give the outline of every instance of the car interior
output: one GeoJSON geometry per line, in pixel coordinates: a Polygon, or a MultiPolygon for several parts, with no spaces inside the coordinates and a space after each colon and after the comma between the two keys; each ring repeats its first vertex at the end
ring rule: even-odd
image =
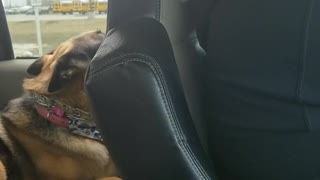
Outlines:
{"type": "Polygon", "coordinates": [[[207,25],[204,21],[208,18],[213,1],[176,1],[140,0],[136,1],[128,0],[109,1],[108,22],[108,36],[102,45],[91,65],[87,75],[87,87],[89,96],[107,142],[110,146],[111,153],[115,153],[115,160],[126,179],[213,179],[214,175],[210,161],[207,154],[206,126],[204,121],[203,86],[201,82],[203,75],[202,69],[205,52],[201,44],[205,45],[205,41],[201,36],[197,35],[197,31],[206,33],[207,25]],[[143,144],[147,145],[142,152],[138,152],[143,144]]]}
{"type": "MultiPolygon", "coordinates": [[[[95,85],[101,76],[92,78],[91,74],[98,74],[103,70],[98,68],[101,63],[107,66],[108,61],[102,62],[98,57],[105,59],[110,56],[110,59],[118,59],[118,55],[126,59],[140,59],[148,65],[149,58],[154,65],[147,67],[138,63],[136,68],[132,69],[135,76],[140,76],[136,83],[141,83],[145,85],[162,80],[157,78],[166,78],[173,87],[166,87],[166,93],[174,93],[174,103],[171,98],[164,100],[172,106],[169,110],[163,102],[156,103],[153,107],[143,107],[155,100],[159,101],[162,95],[158,93],[160,86],[164,86],[163,82],[153,87],[146,87],[146,89],[131,89],[130,93],[123,92],[128,95],[134,92],[144,96],[151,96],[149,100],[143,97],[147,101],[142,104],[133,105],[140,109],[146,108],[155,113],[131,114],[134,110],[126,112],[127,117],[135,115],[136,122],[125,127],[135,126],[134,132],[125,132],[129,129],[121,127],[121,132],[117,132],[106,139],[108,144],[113,144],[113,138],[117,138],[121,144],[115,144],[114,148],[110,148],[111,154],[115,153],[115,160],[120,168],[123,176],[129,179],[173,179],[213,179],[213,174],[209,171],[210,164],[205,151],[206,143],[205,126],[203,122],[202,101],[201,93],[202,89],[199,79],[202,75],[201,62],[205,54],[199,43],[195,30],[204,31],[203,20],[195,22],[196,17],[191,17],[190,13],[198,8],[204,7],[205,11],[194,14],[206,20],[212,1],[206,1],[200,3],[177,1],[141,0],[134,1],[130,0],[109,1],[107,28],[108,38],[102,46],[102,54],[98,55],[89,72],[87,81],[89,94],[99,94],[94,91],[101,88],[95,85]],[[165,77],[153,77],[151,70],[152,66],[157,69],[165,67],[165,77]],[[134,136],[142,137],[144,133],[149,133],[144,139],[129,140],[127,145],[124,140],[133,133],[140,133],[134,136]],[[143,154],[136,154],[142,143],[151,143],[143,154]],[[128,38],[121,44],[117,43],[113,44],[113,41],[118,41],[119,35],[128,38]],[[178,108],[180,112],[169,118],[168,113],[174,113],[172,108],[178,108]],[[147,169],[134,167],[150,167],[153,162],[157,164],[158,168],[147,169]],[[160,156],[154,156],[158,151],[162,152],[160,156]],[[186,133],[181,128],[189,128],[186,133]],[[152,117],[153,121],[145,121],[152,117]],[[157,65],[158,57],[161,64],[157,65]],[[140,123],[145,123],[140,129],[140,123]],[[146,132],[143,127],[149,127],[146,132]],[[175,52],[176,59],[172,53],[175,52]],[[181,80],[186,82],[181,84],[181,80]],[[179,122],[183,118],[183,122],[179,122]]],[[[10,99],[20,96],[22,92],[21,85],[23,78],[27,76],[26,69],[35,59],[15,59],[5,16],[1,16],[1,44],[1,55],[0,70],[1,78],[1,84],[5,84],[0,91],[0,103],[3,108],[10,99]]],[[[100,122],[102,126],[108,126],[109,123],[113,124],[111,129],[116,129],[124,123],[130,123],[121,118],[116,122],[100,122]]],[[[126,84],[117,84],[118,88],[131,85],[124,82],[126,84]]],[[[92,105],[99,106],[96,101],[92,96],[92,105]]],[[[126,108],[132,106],[134,102],[126,102],[126,108]]],[[[4,14],[3,7],[1,7],[1,14],[4,14]]],[[[108,114],[109,118],[113,119],[112,114],[108,114]]],[[[107,108],[107,103],[101,106],[107,108]]],[[[118,81],[116,78],[109,81],[118,81]]],[[[103,84],[108,85],[107,80],[103,84]]],[[[120,58],[118,63],[123,62],[120,58]]],[[[104,135],[109,136],[110,132],[104,135]]],[[[115,85],[111,86],[116,89],[115,85]]]]}
{"type": "MultiPolygon", "coordinates": [[[[308,153],[303,155],[287,154],[285,150],[279,151],[271,148],[278,146],[293,152],[307,152],[303,149],[295,150],[298,146],[292,141],[292,145],[282,146],[280,141],[262,140],[270,132],[280,136],[282,132],[309,132],[305,119],[305,108],[310,106],[310,126],[319,127],[311,119],[317,116],[317,101],[307,95],[316,93],[312,91],[319,89],[319,85],[312,88],[316,81],[299,81],[320,73],[315,69],[313,74],[302,74],[298,65],[312,69],[311,65],[300,61],[301,57],[311,55],[300,49],[307,48],[302,45],[316,43],[305,41],[305,32],[310,30],[310,37],[319,38],[314,31],[319,29],[318,24],[307,26],[308,22],[315,22],[312,7],[319,7],[320,3],[312,1],[261,1],[247,0],[243,1],[229,0],[224,1],[212,0],[109,0],[107,19],[107,36],[92,61],[86,75],[85,84],[95,118],[114,161],[121,173],[123,179],[141,180],[206,180],[279,179],[307,177],[305,173],[288,173],[299,168],[298,164],[309,158],[308,153]],[[227,127],[223,122],[214,122],[213,117],[223,119],[232,126],[225,129],[230,135],[222,135],[220,127],[227,127]],[[250,129],[261,132],[257,137],[252,131],[244,132],[238,140],[231,134],[239,132],[233,127],[240,127],[240,132],[250,129]],[[249,138],[256,144],[246,143],[245,138],[249,138]],[[276,159],[283,163],[269,165],[276,159]],[[233,122],[234,117],[243,117],[233,122]],[[248,159],[243,154],[253,157],[248,159]],[[241,174],[241,179],[235,174],[241,174]],[[283,170],[284,165],[289,167],[283,170]]],[[[2,5],[0,11],[0,104],[3,108],[9,100],[22,94],[21,83],[26,74],[26,69],[36,59],[15,59],[2,5]]],[[[311,167],[310,177],[319,177],[314,174],[311,167]]]]}

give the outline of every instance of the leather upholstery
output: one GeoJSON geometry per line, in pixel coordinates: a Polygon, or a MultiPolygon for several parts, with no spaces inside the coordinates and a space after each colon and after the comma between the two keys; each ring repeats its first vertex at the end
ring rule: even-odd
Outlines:
{"type": "Polygon", "coordinates": [[[320,134],[319,107],[320,97],[319,68],[320,2],[313,0],[272,0],[268,1],[246,0],[242,1],[234,0],[217,1],[213,0],[110,0],[110,9],[116,3],[119,11],[111,11],[108,15],[110,22],[109,36],[93,61],[88,74],[87,87],[96,118],[113,155],[125,178],[130,179],[164,179],[168,180],[183,179],[214,179],[215,174],[222,180],[278,180],[319,179],[320,146],[318,141],[320,134]],[[153,21],[140,18],[144,16],[153,17],[153,21]],[[183,151],[183,147],[189,146],[191,150],[183,151]],[[128,11],[120,11],[123,6],[128,11]],[[157,20],[165,27],[162,29],[157,20]],[[128,2],[131,8],[125,7],[128,2]],[[140,6],[139,10],[132,10],[140,6]],[[140,2],[139,6],[133,5],[140,2]]]}
{"type": "Polygon", "coordinates": [[[91,64],[87,80],[87,89],[98,125],[100,126],[111,153],[123,176],[128,179],[167,179],[188,179],[192,180],[201,179],[212,179],[212,175],[209,170],[209,162],[198,138],[191,119],[181,86],[175,61],[169,39],[163,26],[154,19],[140,18],[112,30],[100,48],[91,64]]]}
{"type": "Polygon", "coordinates": [[[1,109],[6,106],[8,101],[15,98],[20,96],[23,92],[22,87],[22,82],[24,78],[28,76],[26,72],[27,67],[35,60],[27,59],[20,59],[18,60],[14,60],[0,61],[0,87],[1,85],[0,92],[0,109],[1,109]]]}
{"type": "Polygon", "coordinates": [[[192,119],[204,149],[207,149],[207,124],[205,120],[204,85],[203,81],[204,77],[203,65],[205,56],[205,49],[206,38],[205,40],[208,25],[206,20],[210,17],[210,11],[213,7],[213,2],[215,1],[209,0],[187,1],[183,1],[161,0],[161,11],[160,22],[163,24],[167,31],[172,45],[174,54],[186,99],[192,119]]]}
{"type": "Polygon", "coordinates": [[[114,1],[109,1],[108,22],[108,29],[111,30],[119,24],[123,24],[135,18],[145,16],[154,18],[160,21],[165,27],[170,38],[179,72],[183,88],[189,109],[201,142],[206,150],[207,144],[207,134],[205,126],[204,108],[203,85],[200,80],[203,79],[203,60],[205,53],[202,48],[206,46],[206,36],[208,27],[207,20],[210,16],[209,15],[215,1],[211,0],[185,1],[180,0],[176,1],[170,0],[122,0],[114,1]],[[202,42],[202,47],[198,44],[202,42]]]}
{"type": "Polygon", "coordinates": [[[228,0],[217,2],[211,15],[209,23],[207,50],[206,71],[208,112],[209,144],[210,149],[218,177],[222,179],[253,180],[309,180],[320,179],[319,133],[320,127],[319,69],[320,25],[319,19],[320,2],[311,0],[271,0],[267,1],[247,0],[228,0]]]}
{"type": "Polygon", "coordinates": [[[108,18],[107,29],[111,30],[111,29],[127,22],[138,17],[148,16],[157,19],[159,19],[160,13],[160,0],[149,0],[151,1],[143,0],[126,0],[114,1],[114,0],[108,2],[108,18]]]}
{"type": "Polygon", "coordinates": [[[320,111],[316,110],[320,102],[319,93],[320,89],[318,63],[319,51],[314,49],[318,47],[316,39],[319,39],[319,31],[320,24],[315,17],[320,13],[314,9],[320,8],[320,4],[309,1],[276,1],[265,3],[248,0],[242,1],[231,0],[219,3],[211,17],[208,41],[208,55],[206,65],[207,69],[208,87],[211,116],[220,121],[240,127],[270,130],[306,130],[310,128],[320,128],[320,123],[318,119],[320,111]],[[233,117],[243,117],[237,120],[233,117]],[[276,3],[277,8],[273,8],[276,3]],[[221,17],[224,17],[222,22],[221,17]]]}
{"type": "MultiPolygon", "coordinates": [[[[109,4],[108,19],[108,37],[101,47],[92,63],[88,73],[87,88],[96,117],[106,140],[112,154],[124,177],[128,179],[191,179],[213,179],[212,167],[207,152],[207,135],[204,113],[203,85],[201,81],[203,73],[202,68],[205,53],[199,44],[196,32],[206,33],[205,19],[209,14],[213,1],[203,0],[201,4],[193,1],[151,0],[110,0],[109,4]],[[134,58],[139,61],[118,65],[110,71],[109,67],[134,58]],[[142,17],[149,17],[160,21],[164,27],[157,23],[142,17]],[[156,66],[155,68],[144,65],[140,61],[156,66]],[[160,75],[155,76],[158,70],[160,75]],[[135,138],[128,142],[130,138],[135,138]],[[113,130],[119,129],[119,132],[113,130]]],[[[201,43],[205,44],[204,36],[201,43]]]]}

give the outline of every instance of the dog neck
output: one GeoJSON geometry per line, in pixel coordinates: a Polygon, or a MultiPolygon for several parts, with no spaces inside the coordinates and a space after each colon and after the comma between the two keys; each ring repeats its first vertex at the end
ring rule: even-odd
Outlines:
{"type": "Polygon", "coordinates": [[[55,125],[58,126],[69,129],[69,131],[76,135],[78,135],[99,141],[102,141],[101,135],[97,129],[95,124],[91,118],[90,114],[84,111],[77,108],[74,108],[70,106],[49,98],[43,95],[35,93],[30,93],[31,98],[35,100],[36,106],[36,110],[39,115],[55,125]]]}
{"type": "Polygon", "coordinates": [[[72,80],[72,82],[70,83],[65,84],[63,88],[58,91],[53,93],[49,93],[48,90],[48,82],[50,82],[50,78],[49,80],[47,76],[44,77],[42,76],[36,76],[36,77],[29,79],[24,79],[23,88],[25,92],[33,92],[39,94],[44,95],[49,98],[62,103],[80,109],[84,111],[90,111],[88,104],[88,101],[87,96],[83,87],[84,87],[83,82],[84,77],[78,77],[72,80]]]}

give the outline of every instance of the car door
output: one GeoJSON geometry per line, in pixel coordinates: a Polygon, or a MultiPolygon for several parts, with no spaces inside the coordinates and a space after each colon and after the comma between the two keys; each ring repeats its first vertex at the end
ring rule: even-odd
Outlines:
{"type": "Polygon", "coordinates": [[[25,70],[34,59],[15,59],[12,47],[11,40],[8,29],[5,13],[2,3],[0,0],[0,58],[0,107],[1,109],[6,105],[9,100],[18,96],[22,93],[21,83],[23,79],[26,75],[25,70]]]}

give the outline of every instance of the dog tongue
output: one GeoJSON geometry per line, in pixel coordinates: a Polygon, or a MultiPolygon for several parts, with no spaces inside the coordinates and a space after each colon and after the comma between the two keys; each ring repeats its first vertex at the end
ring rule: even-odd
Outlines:
{"type": "Polygon", "coordinates": [[[51,109],[52,113],[53,113],[58,116],[61,117],[65,116],[64,115],[64,110],[61,108],[56,106],[51,109]]]}

